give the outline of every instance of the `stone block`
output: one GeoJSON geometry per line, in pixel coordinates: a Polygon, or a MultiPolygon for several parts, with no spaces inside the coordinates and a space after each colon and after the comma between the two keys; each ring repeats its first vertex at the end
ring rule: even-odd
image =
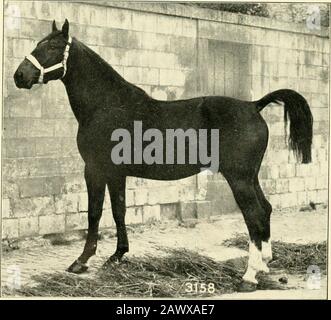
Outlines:
{"type": "Polygon", "coordinates": [[[150,50],[154,51],[169,52],[170,50],[170,46],[171,36],[163,34],[159,34],[148,32],[142,32],[141,35],[141,45],[142,49],[150,50]]]}
{"type": "Polygon", "coordinates": [[[19,218],[19,237],[21,238],[34,236],[38,235],[39,229],[39,221],[38,217],[27,217],[25,218],[19,218]]]}
{"type": "Polygon", "coordinates": [[[77,213],[67,214],[65,216],[65,229],[66,231],[79,230],[83,230],[88,228],[88,214],[85,212],[81,212],[77,213]]]}
{"type": "Polygon", "coordinates": [[[278,180],[272,179],[265,179],[267,180],[262,180],[260,181],[262,190],[267,194],[275,194],[276,192],[276,181],[278,180]]]}
{"type": "Polygon", "coordinates": [[[66,17],[71,24],[78,24],[79,22],[79,12],[77,9],[77,4],[68,2],[61,2],[62,6],[62,12],[65,13],[66,17]]]}
{"type": "Polygon", "coordinates": [[[161,219],[164,220],[174,220],[179,218],[179,204],[177,203],[172,203],[168,204],[161,204],[160,207],[160,211],[161,219]]]}
{"type": "Polygon", "coordinates": [[[303,178],[293,178],[289,180],[289,191],[291,192],[304,191],[305,189],[305,179],[303,178]]]}
{"type": "Polygon", "coordinates": [[[133,30],[149,32],[154,32],[158,30],[157,27],[157,23],[158,15],[151,13],[147,13],[143,12],[133,11],[132,14],[132,28],[133,30]]]}
{"type": "Polygon", "coordinates": [[[39,216],[39,234],[43,235],[46,234],[61,233],[65,231],[65,214],[56,214],[51,215],[39,216]]]}
{"type": "MultiPolygon", "coordinates": [[[[179,188],[179,200],[182,201],[186,202],[189,201],[198,200],[200,199],[196,199],[197,192],[195,184],[191,185],[181,185],[179,188]]],[[[200,200],[202,200],[201,198],[200,200]]]]}
{"type": "Polygon", "coordinates": [[[184,86],[186,81],[186,76],[185,72],[178,70],[164,69],[160,69],[160,85],[169,85],[180,86],[184,86]]]}
{"type": "Polygon", "coordinates": [[[155,204],[172,203],[178,202],[179,198],[178,186],[169,186],[165,188],[156,188],[149,190],[148,200],[148,204],[153,205],[155,204]]]}
{"type": "Polygon", "coordinates": [[[153,29],[158,33],[165,34],[178,35],[182,35],[183,33],[183,26],[182,19],[177,17],[171,16],[162,15],[158,15],[157,18],[157,24],[156,29],[153,29]]]}
{"type": "Polygon", "coordinates": [[[2,206],[1,217],[2,219],[9,218],[12,216],[11,207],[10,208],[10,203],[9,199],[3,198],[2,199],[2,206]]]}
{"type": "Polygon", "coordinates": [[[83,192],[78,194],[78,211],[81,212],[87,212],[88,210],[88,197],[87,192],[83,192]]]}
{"type": "Polygon", "coordinates": [[[160,205],[148,206],[148,205],[143,207],[143,223],[147,223],[161,220],[161,216],[160,205]]]}
{"type": "MultiPolygon", "coordinates": [[[[113,38],[111,42],[105,43],[105,45],[110,45],[122,48],[129,49],[140,49],[141,47],[141,33],[139,32],[134,31],[130,30],[126,30],[116,29],[115,33],[117,37],[116,40],[116,45],[114,40],[113,38]]],[[[115,29],[112,29],[113,34],[115,29]]]]}
{"type": "Polygon", "coordinates": [[[61,142],[62,141],[57,138],[35,138],[35,143],[36,155],[39,156],[49,156],[60,155],[61,153],[61,142]]]}
{"type": "Polygon", "coordinates": [[[127,207],[125,221],[126,219],[126,224],[142,224],[143,222],[143,209],[140,205],[140,207],[132,207],[128,208],[127,207]]]}
{"type": "Polygon", "coordinates": [[[18,181],[19,189],[20,193],[20,197],[25,198],[43,196],[47,196],[60,193],[62,189],[64,182],[64,177],[57,177],[32,178],[23,179],[18,181]]]}
{"type": "Polygon", "coordinates": [[[14,219],[13,218],[9,219],[3,219],[2,222],[2,239],[11,239],[18,238],[18,219],[14,219]]]}
{"type": "Polygon", "coordinates": [[[16,119],[12,119],[4,118],[3,121],[3,138],[5,139],[12,138],[16,138],[17,136],[17,121],[16,119]]]}
{"type": "Polygon", "coordinates": [[[307,191],[307,199],[308,203],[310,202],[314,202],[314,203],[318,202],[317,191],[315,190],[311,191],[307,191]]]}
{"type": "Polygon", "coordinates": [[[107,18],[107,26],[114,28],[131,30],[132,28],[132,14],[133,14],[132,10],[121,9],[115,8],[106,8],[107,18]]]}
{"type": "Polygon", "coordinates": [[[279,177],[282,178],[290,178],[295,176],[295,164],[284,164],[279,167],[279,177]]]}
{"type": "Polygon", "coordinates": [[[297,197],[296,192],[291,192],[293,193],[287,193],[281,194],[279,195],[281,207],[284,208],[294,207],[297,206],[297,197]]]}
{"type": "Polygon", "coordinates": [[[52,137],[54,134],[54,121],[50,119],[25,119],[23,120],[25,121],[21,120],[18,122],[17,131],[17,137],[23,138],[30,137],[52,137]]]}
{"type": "Polygon", "coordinates": [[[197,218],[200,219],[209,219],[212,214],[213,214],[212,209],[212,205],[211,201],[198,201],[196,202],[197,210],[197,218]]]}
{"type": "Polygon", "coordinates": [[[4,143],[6,151],[6,157],[11,158],[15,158],[32,157],[36,155],[36,142],[34,138],[22,138],[18,139],[8,139],[4,140],[4,143]]]}
{"type": "Polygon", "coordinates": [[[58,120],[54,120],[54,136],[57,137],[74,137],[77,135],[78,125],[76,120],[74,119],[56,119],[58,120]]]}
{"type": "Polygon", "coordinates": [[[198,218],[197,217],[197,203],[193,201],[181,201],[179,204],[179,215],[181,220],[198,218]]]}
{"type": "Polygon", "coordinates": [[[15,198],[19,197],[19,192],[17,182],[12,180],[7,180],[3,179],[2,184],[2,198],[5,199],[11,198],[15,198]]]}
{"type": "Polygon", "coordinates": [[[305,189],[308,190],[315,190],[316,188],[316,180],[319,178],[313,177],[308,177],[306,178],[305,179],[305,189]]]}
{"type": "Polygon", "coordinates": [[[31,179],[27,179],[19,180],[18,182],[20,194],[20,197],[25,198],[35,197],[40,196],[45,196],[46,194],[45,186],[46,182],[46,178],[29,178],[31,179]]]}
{"type": "Polygon", "coordinates": [[[328,187],[328,177],[329,176],[326,175],[322,176],[316,177],[316,189],[327,189],[328,187]]]}
{"type": "Polygon", "coordinates": [[[135,205],[137,205],[138,206],[147,204],[148,200],[148,192],[149,192],[147,188],[138,188],[134,191],[135,195],[135,205]]]}
{"type": "Polygon", "coordinates": [[[228,182],[218,182],[210,181],[208,184],[207,191],[206,200],[212,202],[212,211],[213,215],[217,215],[225,213],[230,213],[238,211],[238,207],[234,198],[232,191],[227,183],[228,182]]]}
{"type": "Polygon", "coordinates": [[[135,195],[133,190],[127,189],[126,190],[126,206],[129,207],[134,206],[135,202],[135,195]]]}
{"type": "Polygon", "coordinates": [[[124,78],[127,80],[136,84],[137,84],[158,85],[159,81],[159,69],[155,68],[130,67],[124,67],[124,78]]]}
{"type": "Polygon", "coordinates": [[[287,179],[278,179],[275,181],[276,185],[276,193],[285,193],[289,192],[289,180],[287,179]]]}
{"type": "Polygon", "coordinates": [[[317,193],[317,199],[316,199],[318,203],[323,203],[328,204],[328,190],[318,190],[317,193]]]}
{"type": "Polygon", "coordinates": [[[300,191],[296,193],[297,197],[297,206],[304,206],[308,204],[307,196],[307,192],[305,191],[300,191]]]}
{"type": "Polygon", "coordinates": [[[14,218],[15,217],[28,217],[46,215],[54,214],[55,210],[53,197],[35,197],[33,198],[16,198],[10,199],[10,203],[14,218]]]}
{"type": "Polygon", "coordinates": [[[73,213],[78,211],[78,201],[79,197],[78,194],[62,194],[55,196],[55,213],[59,214],[68,213],[73,213]]]}
{"type": "Polygon", "coordinates": [[[113,25],[110,25],[107,20],[107,14],[108,8],[94,6],[93,10],[90,10],[90,15],[91,25],[94,25],[104,27],[113,27],[113,25]]]}

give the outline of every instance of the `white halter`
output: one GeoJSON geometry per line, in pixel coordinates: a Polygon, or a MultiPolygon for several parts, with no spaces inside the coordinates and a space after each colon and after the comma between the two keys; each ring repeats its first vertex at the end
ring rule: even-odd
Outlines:
{"type": "Polygon", "coordinates": [[[68,41],[63,54],[63,58],[62,62],[56,64],[47,68],[44,68],[35,57],[31,54],[27,56],[26,55],[26,59],[30,61],[39,71],[40,69],[40,75],[38,81],[38,83],[43,84],[44,76],[44,74],[48,73],[55,70],[63,67],[64,69],[63,74],[61,78],[62,78],[66,75],[67,69],[67,60],[69,56],[69,51],[72,40],[71,36],[68,36],[68,41]]]}

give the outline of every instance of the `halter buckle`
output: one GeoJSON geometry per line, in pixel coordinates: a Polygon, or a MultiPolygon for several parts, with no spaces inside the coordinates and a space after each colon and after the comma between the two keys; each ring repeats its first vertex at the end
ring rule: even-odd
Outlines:
{"type": "Polygon", "coordinates": [[[40,73],[38,81],[39,84],[43,84],[44,73],[44,69],[41,65],[40,72],[40,73]]]}

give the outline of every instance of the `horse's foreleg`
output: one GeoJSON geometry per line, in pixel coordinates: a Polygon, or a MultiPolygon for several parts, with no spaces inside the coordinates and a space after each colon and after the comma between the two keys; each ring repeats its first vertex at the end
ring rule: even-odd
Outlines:
{"type": "Polygon", "coordinates": [[[104,199],[105,189],[106,183],[101,176],[100,176],[92,169],[85,166],[85,178],[87,187],[88,195],[88,232],[86,241],[83,252],[80,256],[68,269],[69,272],[77,273],[81,273],[87,270],[87,266],[86,264],[89,258],[95,254],[97,246],[98,234],[99,222],[102,214],[102,210],[104,199]]]}
{"type": "Polygon", "coordinates": [[[125,195],[126,177],[118,177],[115,178],[107,184],[109,190],[111,201],[113,217],[116,225],[117,235],[117,247],[115,252],[107,261],[104,266],[106,267],[110,263],[119,262],[124,254],[129,251],[129,247],[128,240],[125,223],[126,203],[125,199],[125,195]]]}

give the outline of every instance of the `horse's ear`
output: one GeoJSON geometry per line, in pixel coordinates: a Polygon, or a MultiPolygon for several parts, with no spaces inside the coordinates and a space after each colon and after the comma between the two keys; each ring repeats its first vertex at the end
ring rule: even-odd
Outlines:
{"type": "Polygon", "coordinates": [[[52,32],[57,31],[58,30],[56,24],[55,20],[53,20],[52,27],[52,32]]]}
{"type": "Polygon", "coordinates": [[[69,33],[69,23],[67,19],[65,19],[65,21],[62,27],[62,32],[65,38],[67,38],[69,33]]]}

